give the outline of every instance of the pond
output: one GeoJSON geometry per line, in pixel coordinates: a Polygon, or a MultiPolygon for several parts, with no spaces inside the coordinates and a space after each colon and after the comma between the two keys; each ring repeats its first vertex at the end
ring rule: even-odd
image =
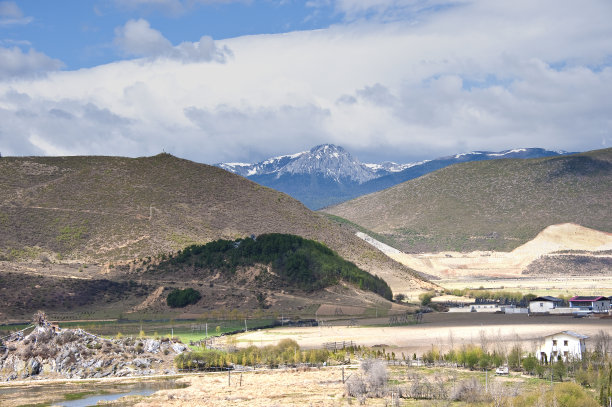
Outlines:
{"type": "Polygon", "coordinates": [[[0,387],[0,406],[47,406],[80,407],[94,406],[100,401],[113,401],[125,396],[136,395],[148,396],[159,390],[181,388],[186,387],[183,383],[176,383],[176,378],[166,378],[162,379],[127,379],[123,382],[116,381],[76,382],[66,382],[50,384],[39,384],[33,381],[31,384],[6,387],[0,387]]]}

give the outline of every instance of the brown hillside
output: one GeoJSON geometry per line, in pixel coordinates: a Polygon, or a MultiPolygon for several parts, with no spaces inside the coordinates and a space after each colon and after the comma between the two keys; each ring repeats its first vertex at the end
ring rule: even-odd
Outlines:
{"type": "Polygon", "coordinates": [[[525,160],[508,159],[457,164],[385,190],[358,198],[325,210],[325,212],[341,217],[382,235],[397,248],[410,253],[450,251],[461,252],[477,250],[510,251],[532,239],[542,230],[553,224],[573,223],[604,232],[612,232],[612,148],[582,154],[525,160]]]}
{"type": "Polygon", "coordinates": [[[202,243],[221,238],[234,238],[271,232],[295,234],[322,242],[363,269],[384,278],[388,275],[400,276],[407,286],[416,288],[423,284],[411,272],[354,236],[352,232],[323,216],[309,210],[297,201],[284,194],[259,185],[218,168],[177,158],[166,153],[151,157],[140,158],[104,157],[0,157],[0,259],[15,261],[43,258],[66,259],[84,262],[114,262],[174,251],[192,243],[202,243]]]}

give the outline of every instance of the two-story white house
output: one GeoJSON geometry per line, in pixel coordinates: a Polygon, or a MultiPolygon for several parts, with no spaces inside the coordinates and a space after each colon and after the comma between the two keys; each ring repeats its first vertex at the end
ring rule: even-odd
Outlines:
{"type": "Polygon", "coordinates": [[[609,312],[610,308],[610,299],[606,297],[602,296],[575,296],[569,300],[569,307],[582,311],[589,311],[597,313],[609,312]]]}
{"type": "Polygon", "coordinates": [[[548,313],[552,310],[556,308],[561,307],[563,300],[555,297],[547,296],[543,296],[535,298],[529,302],[529,312],[534,314],[541,313],[548,313]]]}
{"type": "Polygon", "coordinates": [[[542,363],[556,362],[558,360],[568,361],[569,360],[581,360],[586,350],[585,340],[589,337],[572,331],[564,331],[550,335],[545,336],[540,344],[536,353],[537,359],[542,363]]]}

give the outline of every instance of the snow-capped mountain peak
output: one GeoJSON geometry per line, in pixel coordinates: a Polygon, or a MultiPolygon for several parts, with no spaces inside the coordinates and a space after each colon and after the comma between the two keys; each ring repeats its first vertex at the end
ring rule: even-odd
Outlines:
{"type": "Polygon", "coordinates": [[[322,144],[307,151],[270,158],[255,164],[249,164],[237,162],[217,164],[217,166],[234,173],[241,175],[261,184],[289,194],[302,202],[311,209],[317,209],[380,190],[454,164],[475,161],[512,158],[519,159],[553,156],[568,153],[537,148],[516,148],[497,152],[485,151],[474,151],[428,160],[403,164],[388,161],[381,163],[362,163],[343,148],[332,144],[322,144]]]}
{"type": "Polygon", "coordinates": [[[343,148],[332,144],[323,144],[314,147],[310,150],[288,155],[283,155],[267,159],[256,164],[232,163],[222,163],[216,165],[226,170],[246,177],[273,174],[278,178],[286,174],[299,174],[318,175],[338,181],[343,179],[361,183],[379,177],[379,171],[375,170],[360,162],[343,148]]]}
{"type": "Polygon", "coordinates": [[[377,177],[374,171],[361,163],[343,148],[332,144],[325,144],[314,147],[309,151],[300,155],[289,162],[277,172],[279,177],[285,174],[317,174],[339,181],[342,179],[348,179],[355,182],[362,183],[377,177]]]}

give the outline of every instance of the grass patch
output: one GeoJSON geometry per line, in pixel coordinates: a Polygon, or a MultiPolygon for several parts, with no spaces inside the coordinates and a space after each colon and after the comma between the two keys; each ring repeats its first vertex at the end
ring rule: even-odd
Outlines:
{"type": "Polygon", "coordinates": [[[68,401],[77,400],[84,398],[88,396],[102,394],[110,394],[107,392],[87,391],[84,391],[80,392],[68,393],[64,394],[64,400],[68,401]]]}

